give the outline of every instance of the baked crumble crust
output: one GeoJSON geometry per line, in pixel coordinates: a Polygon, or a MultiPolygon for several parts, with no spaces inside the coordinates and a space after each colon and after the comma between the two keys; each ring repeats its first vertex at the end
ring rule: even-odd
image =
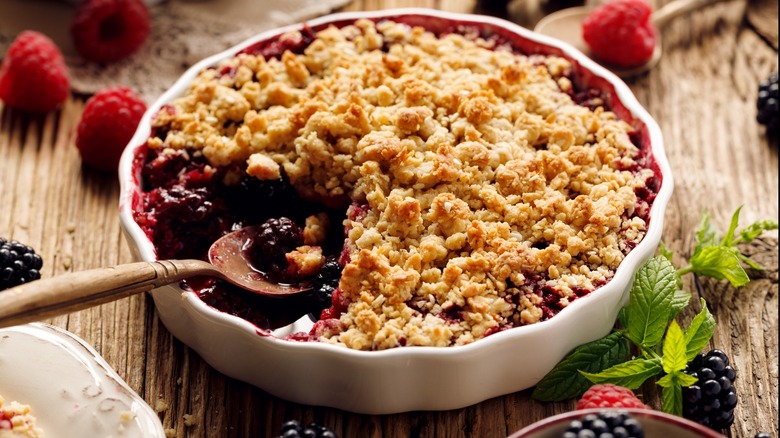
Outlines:
{"type": "MultiPolygon", "coordinates": [[[[152,125],[165,136],[148,139],[152,148],[199,150],[213,166],[237,166],[258,179],[278,179],[283,173],[303,197],[321,200],[351,198],[360,215],[348,214],[345,224],[349,257],[338,287],[349,306],[337,325],[321,331],[320,340],[362,350],[383,349],[406,345],[445,346],[467,344],[503,328],[539,322],[543,315],[539,284],[557,294],[557,305],[564,308],[583,291],[590,291],[609,280],[625,255],[645,235],[646,222],[636,211],[647,208],[635,193],[654,173],[637,165],[639,151],[629,137],[633,129],[609,111],[581,106],[570,98],[569,62],[561,57],[517,54],[490,41],[456,34],[436,36],[419,28],[389,21],[358,20],[353,26],[324,28],[301,55],[286,51],[277,59],[242,53],[200,73],[187,92],[157,113],[152,125]]],[[[310,246],[287,255],[302,271],[322,263],[310,246]]],[[[307,245],[316,243],[323,218],[307,220],[307,245]]]]}
{"type": "Polygon", "coordinates": [[[30,406],[13,401],[6,403],[1,395],[0,398],[0,438],[38,438],[43,436],[43,431],[38,427],[36,418],[30,414],[31,411],[30,406]]]}

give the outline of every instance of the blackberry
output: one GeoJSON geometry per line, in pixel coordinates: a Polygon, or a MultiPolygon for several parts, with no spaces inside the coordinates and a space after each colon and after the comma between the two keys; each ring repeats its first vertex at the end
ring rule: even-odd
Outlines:
{"type": "Polygon", "coordinates": [[[220,215],[224,208],[220,200],[209,186],[188,188],[178,183],[167,187],[160,187],[149,192],[145,206],[146,213],[139,214],[135,219],[150,233],[160,258],[205,258],[208,249],[214,241],[229,230],[229,226],[220,215]],[[180,237],[187,236],[186,242],[180,237]]]}
{"type": "Polygon", "coordinates": [[[606,410],[595,414],[589,414],[582,418],[571,422],[562,437],[565,438],[610,438],[614,437],[633,438],[644,438],[644,431],[640,423],[628,413],[623,411],[606,410]]]}
{"type": "Polygon", "coordinates": [[[343,269],[335,257],[329,257],[313,281],[313,289],[314,307],[313,311],[309,313],[310,318],[316,322],[319,318],[321,311],[332,306],[332,296],[338,287],[342,270],[343,269]]]}
{"type": "Polygon", "coordinates": [[[321,304],[323,308],[330,306],[332,294],[338,287],[342,271],[342,267],[336,259],[329,259],[323,266],[317,275],[314,283],[316,299],[321,304]]]}
{"type": "Polygon", "coordinates": [[[304,428],[298,420],[291,420],[284,423],[281,427],[279,438],[336,438],[337,436],[331,429],[313,422],[304,428]]]}
{"type": "Polygon", "coordinates": [[[277,217],[283,216],[296,219],[305,217],[305,212],[311,209],[307,202],[302,199],[292,185],[284,177],[277,180],[262,180],[246,175],[240,182],[234,185],[227,186],[222,189],[222,195],[229,209],[237,214],[248,223],[260,223],[270,218],[272,213],[277,217]]]}
{"type": "Polygon", "coordinates": [[[765,432],[759,432],[753,437],[756,438],[772,438],[772,437],[769,433],[765,432]]]}
{"type": "Polygon", "coordinates": [[[757,102],[757,122],[766,126],[767,133],[773,134],[777,134],[777,130],[780,123],[780,94],[778,82],[778,73],[776,72],[771,74],[769,78],[759,84],[757,102]]]}
{"type": "Polygon", "coordinates": [[[699,353],[687,366],[685,372],[697,378],[697,382],[693,385],[683,388],[683,416],[689,419],[716,430],[726,429],[734,422],[733,412],[737,402],[737,396],[733,383],[736,377],[736,372],[729,364],[729,360],[726,354],[719,350],[713,350],[705,354],[699,353]]]}
{"type": "Polygon", "coordinates": [[[34,249],[15,240],[9,241],[0,237],[0,290],[6,289],[32,281],[36,280],[40,278],[40,270],[43,264],[42,259],[39,255],[35,253],[34,249]]]}
{"type": "Polygon", "coordinates": [[[301,228],[289,218],[285,217],[269,219],[261,225],[249,248],[249,257],[253,264],[270,278],[275,281],[286,280],[285,276],[287,268],[287,263],[285,255],[303,244],[303,236],[301,228]]]}

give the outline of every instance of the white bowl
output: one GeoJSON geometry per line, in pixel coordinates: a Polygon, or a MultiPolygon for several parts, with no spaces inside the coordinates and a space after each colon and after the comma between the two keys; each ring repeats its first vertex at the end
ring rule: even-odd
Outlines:
{"type": "MultiPolygon", "coordinates": [[[[612,327],[620,308],[625,304],[634,272],[642,262],[653,255],[661,239],[664,211],[672,192],[672,176],[664,153],[661,130],[622,81],[569,45],[499,19],[483,16],[448,13],[425,9],[397,9],[384,11],[340,13],[319,18],[306,23],[313,29],[332,23],[348,23],[360,18],[388,17],[424,27],[462,23],[485,27],[502,34],[529,52],[559,54],[571,59],[588,85],[602,89],[611,100],[613,111],[639,129],[646,145],[650,143],[662,184],[652,207],[646,237],[625,258],[610,282],[588,296],[577,300],[550,320],[499,332],[469,345],[443,348],[427,347],[405,347],[381,351],[358,351],[317,342],[292,342],[259,335],[256,327],[243,319],[222,313],[208,306],[193,294],[185,294],[176,286],[162,287],[152,292],[157,309],[164,324],[176,337],[199,353],[212,367],[227,375],[255,385],[276,396],[301,404],[327,406],[365,414],[386,414],[417,410],[445,410],[465,407],[487,399],[525,389],[534,385],[573,348],[606,335],[612,327]]],[[[201,70],[233,55],[242,49],[301,27],[293,25],[260,34],[230,49],[200,62],[188,70],[145,114],[120,163],[120,219],[132,249],[139,260],[156,260],[153,245],[132,218],[132,210],[139,200],[138,170],[134,163],[134,153],[150,135],[150,120],[160,107],[181,94],[201,70]]]]}
{"type": "Polygon", "coordinates": [[[46,438],[88,437],[165,438],[165,433],[157,413],[136,394],[88,343],[65,330],[42,322],[0,329],[0,393],[7,402],[14,401],[30,406],[32,415],[36,417],[38,427],[42,428],[46,438]]]}

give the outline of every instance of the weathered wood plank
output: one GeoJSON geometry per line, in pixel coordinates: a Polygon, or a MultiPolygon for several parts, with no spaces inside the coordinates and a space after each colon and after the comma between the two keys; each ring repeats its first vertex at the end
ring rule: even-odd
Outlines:
{"type": "MultiPolygon", "coordinates": [[[[677,20],[664,30],[664,57],[656,70],[628,82],[638,98],[660,123],[677,185],[666,220],[664,241],[676,254],[675,262],[684,263],[694,245],[693,234],[703,210],[711,212],[713,223],[724,230],[735,207],[743,205],[743,222],[778,217],[778,141],[769,141],[755,121],[755,98],[758,82],[777,69],[776,14],[774,40],[767,36],[770,26],[759,23],[767,2],[717,4],[677,20]]],[[[385,437],[408,436],[433,437],[500,437],[540,419],[573,408],[573,401],[545,404],[532,401],[529,390],[500,397],[466,408],[443,412],[419,412],[382,416],[368,416],[286,402],[214,371],[197,354],[172,337],[162,325],[149,296],[138,296],[51,320],[55,324],[66,328],[93,344],[122,377],[154,407],[164,400],[168,407],[159,414],[165,426],[181,437],[273,436],[283,421],[294,418],[327,424],[344,437],[385,437]],[[190,414],[196,419],[190,426],[183,419],[190,414]]],[[[131,261],[130,253],[120,230],[116,214],[118,187],[115,177],[82,168],[74,145],[75,129],[84,101],[71,98],[58,113],[35,117],[23,116],[0,105],[0,235],[23,240],[45,256],[44,276],[131,261]]],[[[685,278],[685,287],[706,299],[719,324],[712,346],[727,351],[739,373],[736,384],[741,398],[729,437],[750,437],[762,430],[776,433],[778,420],[778,357],[777,238],[770,236],[744,248],[769,269],[754,273],[754,282],[737,291],[723,283],[685,278]]],[[[471,12],[477,2],[448,0],[355,0],[344,10],[363,10],[410,6],[434,7],[459,12],[471,12]]],[[[644,386],[640,392],[646,403],[660,407],[660,393],[653,383],[644,386]]],[[[530,2],[513,1],[508,15],[519,21],[518,12],[530,2]]],[[[684,325],[693,316],[698,304],[680,315],[684,325]]]]}

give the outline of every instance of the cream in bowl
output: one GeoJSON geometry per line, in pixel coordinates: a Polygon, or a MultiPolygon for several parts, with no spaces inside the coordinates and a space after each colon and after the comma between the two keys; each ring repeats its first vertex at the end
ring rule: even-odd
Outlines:
{"type": "MultiPolygon", "coordinates": [[[[245,249],[259,276],[282,284],[311,285],[311,293],[289,299],[259,297],[212,279],[195,279],[182,286],[185,299],[160,289],[153,294],[164,324],[219,369],[291,400],[370,412],[461,407],[483,399],[532,386],[571,348],[605,334],[614,320],[636,267],[655,250],[671,182],[658,128],[622,83],[569,47],[500,20],[422,10],[399,10],[370,13],[339,14],[261,35],[193,67],[146,114],[121,163],[123,225],[141,259],[205,257],[207,247],[224,233],[249,225],[261,225],[245,249]],[[328,387],[358,371],[379,371],[397,360],[403,367],[368,384],[366,399],[377,399],[384,390],[404,394],[393,375],[412,383],[445,360],[454,372],[483,357],[474,377],[495,374],[489,387],[431,403],[426,397],[365,403],[314,396],[262,376],[244,376],[244,368],[208,354],[213,336],[243,345],[242,357],[275,352],[262,366],[281,366],[297,357],[314,357],[327,368],[308,387],[328,387]],[[518,359],[528,365],[524,376],[506,375],[518,359]],[[526,357],[527,348],[547,343],[539,357],[526,357]]],[[[447,384],[444,374],[428,384],[432,390],[447,384]]],[[[335,385],[347,399],[354,384],[335,385]]]]}

